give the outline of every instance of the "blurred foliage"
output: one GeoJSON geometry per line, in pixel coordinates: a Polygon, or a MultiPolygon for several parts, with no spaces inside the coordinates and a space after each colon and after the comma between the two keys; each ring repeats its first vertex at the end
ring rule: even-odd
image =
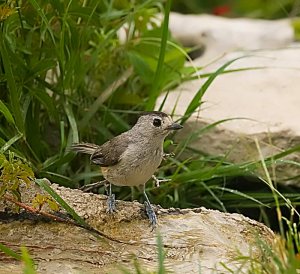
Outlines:
{"type": "Polygon", "coordinates": [[[26,274],[35,274],[38,272],[35,270],[35,266],[33,261],[29,253],[27,248],[24,246],[23,246],[19,249],[21,249],[21,259],[24,265],[23,269],[23,273],[26,274]]]}
{"type": "MultiPolygon", "coordinates": [[[[6,199],[6,193],[10,199],[18,202],[22,202],[22,195],[28,191],[29,189],[34,187],[34,181],[35,177],[32,169],[29,164],[15,157],[14,153],[10,152],[8,154],[8,160],[3,153],[0,152],[0,199],[6,199]]],[[[48,205],[53,211],[58,211],[59,207],[56,201],[50,196],[46,194],[37,194],[32,200],[31,202],[34,208],[41,210],[44,205],[48,205]]],[[[19,206],[15,204],[15,207],[18,212],[19,206]]]]}
{"type": "Polygon", "coordinates": [[[33,177],[34,179],[34,174],[32,170],[28,165],[24,163],[19,159],[15,159],[13,153],[10,153],[7,160],[4,154],[0,154],[0,172],[1,170],[0,179],[0,199],[4,194],[8,193],[12,195],[19,201],[21,201],[20,185],[24,182],[27,188],[32,184],[33,177]]]}
{"type": "Polygon", "coordinates": [[[23,263],[23,269],[22,273],[27,274],[34,274],[38,273],[36,272],[34,263],[29,253],[27,248],[23,246],[20,247],[20,251],[22,251],[18,253],[13,250],[7,246],[1,243],[0,244],[0,252],[2,252],[6,255],[10,257],[23,263]]]}
{"type": "Polygon", "coordinates": [[[270,0],[255,0],[251,1],[243,0],[236,1],[232,0],[206,0],[202,1],[198,0],[189,0],[191,1],[177,0],[179,1],[174,1],[173,10],[182,13],[205,13],[225,16],[228,17],[248,17],[253,18],[276,19],[280,18],[293,17],[299,15],[300,11],[300,1],[296,0],[280,0],[276,1],[270,0]]]}
{"type": "Polygon", "coordinates": [[[294,36],[296,41],[300,41],[300,19],[298,18],[294,18],[296,19],[292,20],[292,24],[294,31],[294,36]]]}
{"type": "Polygon", "coordinates": [[[130,127],[127,121],[132,121],[132,115],[144,109],[151,92],[159,93],[176,85],[183,80],[181,71],[184,70],[185,56],[170,37],[164,52],[164,61],[155,91],[151,88],[160,52],[162,29],[157,23],[157,13],[162,10],[162,2],[157,0],[139,1],[58,1],[32,1],[6,1],[1,5],[0,14],[1,39],[0,82],[0,123],[0,146],[7,145],[18,157],[30,161],[37,177],[48,177],[51,181],[71,186],[77,184],[72,180],[73,168],[80,169],[77,163],[69,164],[75,155],[66,149],[73,142],[84,140],[100,144],[130,127]]]}
{"type": "MultiPolygon", "coordinates": [[[[153,103],[160,94],[187,80],[203,77],[205,81],[189,104],[180,122],[184,123],[201,105],[203,96],[211,84],[219,74],[233,72],[227,68],[236,60],[231,60],[214,72],[201,75],[201,68],[187,67],[185,63],[187,52],[174,41],[168,32],[167,19],[161,26],[157,13],[164,12],[167,18],[170,1],[156,0],[93,0],[87,1],[30,0],[26,1],[0,1],[0,172],[0,196],[10,192],[17,200],[21,199],[19,187],[24,182],[30,185],[35,173],[36,178],[47,177],[50,181],[71,187],[76,187],[99,179],[101,175],[98,168],[90,165],[89,159],[85,155],[75,156],[68,148],[73,142],[86,141],[100,144],[131,127],[139,111],[153,108],[153,103]]],[[[269,210],[294,209],[300,202],[298,193],[290,187],[281,187],[279,197],[274,195],[274,189],[257,175],[262,164],[275,170],[275,166],[284,162],[284,157],[300,150],[300,145],[260,161],[255,160],[242,163],[232,163],[227,160],[227,155],[209,156],[190,147],[190,142],[227,120],[222,120],[203,128],[195,129],[182,143],[176,144],[169,140],[165,142],[165,150],[174,151],[176,157],[165,160],[158,172],[158,177],[171,178],[171,182],[162,184],[160,188],[148,189],[152,201],[165,207],[196,207],[203,206],[224,211],[247,212],[248,216],[257,211],[255,218],[270,224],[269,210]]],[[[299,2],[286,0],[224,1],[174,1],[173,9],[181,12],[210,13],[232,17],[242,16],[275,19],[299,14],[299,2]]],[[[53,207],[55,199],[80,224],[85,222],[41,179],[35,180],[52,198],[37,195],[33,202],[34,206],[40,208],[46,203],[53,207]]],[[[113,187],[118,199],[141,199],[141,194],[134,188],[113,187]]],[[[298,240],[296,232],[290,232],[293,241],[298,240]]],[[[163,252],[159,251],[161,266],[163,270],[163,252]]],[[[30,259],[26,259],[29,267],[28,273],[32,272],[30,259]]],[[[0,250],[11,251],[0,245],[0,250]]],[[[296,167],[299,163],[288,161],[296,167]]],[[[295,30],[299,24],[295,21],[295,30]]]]}

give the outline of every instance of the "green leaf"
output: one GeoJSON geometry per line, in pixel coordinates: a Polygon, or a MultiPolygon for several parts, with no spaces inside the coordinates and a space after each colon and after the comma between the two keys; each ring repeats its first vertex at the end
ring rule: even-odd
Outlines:
{"type": "Polygon", "coordinates": [[[35,182],[52,197],[60,206],[66,210],[68,214],[70,214],[77,223],[83,227],[89,227],[87,223],[74,211],[74,209],[69,206],[66,201],[61,198],[47,183],[47,181],[43,179],[36,179],[35,182]]]}
{"type": "Polygon", "coordinates": [[[153,79],[154,72],[152,70],[149,65],[141,55],[135,52],[129,52],[128,55],[131,62],[135,69],[135,70],[140,76],[146,84],[148,84],[152,83],[153,79]]]}
{"type": "Polygon", "coordinates": [[[7,80],[7,85],[9,90],[9,94],[11,107],[16,125],[20,132],[24,132],[23,116],[22,115],[20,103],[20,94],[16,84],[15,74],[13,72],[7,47],[6,43],[8,39],[3,39],[3,36],[0,40],[1,55],[2,59],[2,63],[4,67],[6,80],[7,80]]]}
{"type": "Polygon", "coordinates": [[[0,111],[4,116],[8,122],[15,125],[15,122],[13,117],[11,113],[4,103],[3,104],[2,100],[0,100],[0,111]]]}

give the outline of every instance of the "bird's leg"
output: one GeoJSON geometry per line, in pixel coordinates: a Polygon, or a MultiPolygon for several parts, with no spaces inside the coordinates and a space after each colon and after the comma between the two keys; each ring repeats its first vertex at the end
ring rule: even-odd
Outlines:
{"type": "Polygon", "coordinates": [[[145,189],[145,185],[144,184],[143,192],[144,198],[145,196],[145,201],[144,203],[147,215],[149,219],[150,223],[151,227],[152,225],[152,230],[156,227],[157,223],[157,218],[152,206],[151,205],[151,204],[147,196],[145,189]]]}
{"type": "Polygon", "coordinates": [[[160,183],[167,182],[171,181],[171,179],[159,179],[154,175],[152,175],[152,178],[155,182],[156,187],[159,187],[160,185],[160,183]]]}
{"type": "Polygon", "coordinates": [[[107,203],[107,212],[111,214],[115,211],[116,211],[115,200],[115,194],[112,194],[112,184],[109,182],[108,181],[109,186],[105,185],[106,191],[108,196],[107,203]]]}
{"type": "Polygon", "coordinates": [[[91,190],[99,188],[99,187],[107,182],[107,180],[104,180],[97,182],[82,186],[81,188],[80,186],[80,190],[84,191],[85,192],[91,191],[91,190]]]}

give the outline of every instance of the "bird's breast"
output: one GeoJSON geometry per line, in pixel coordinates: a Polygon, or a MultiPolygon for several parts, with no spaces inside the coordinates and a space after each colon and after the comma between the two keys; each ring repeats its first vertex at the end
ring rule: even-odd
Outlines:
{"type": "Polygon", "coordinates": [[[133,147],[129,147],[123,154],[119,163],[113,166],[101,168],[103,176],[110,182],[113,184],[121,186],[136,186],[144,184],[148,181],[157,169],[161,163],[163,154],[162,146],[154,149],[148,149],[142,145],[137,148],[133,147]]]}

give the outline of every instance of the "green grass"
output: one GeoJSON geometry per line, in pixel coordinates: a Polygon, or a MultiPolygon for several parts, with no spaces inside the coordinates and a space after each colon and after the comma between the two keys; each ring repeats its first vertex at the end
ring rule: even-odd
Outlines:
{"type": "Polygon", "coordinates": [[[225,1],[220,0],[216,1],[204,0],[200,1],[194,0],[186,1],[182,0],[174,1],[174,9],[179,12],[186,13],[212,13],[217,15],[221,15],[227,17],[247,17],[251,18],[274,19],[292,17],[299,13],[297,2],[293,0],[279,0],[281,1],[264,0],[246,1],[248,0],[232,1],[225,1]]]}
{"type": "Polygon", "coordinates": [[[18,156],[31,162],[35,172],[40,177],[46,177],[52,181],[72,187],[77,186],[72,177],[77,168],[70,162],[74,155],[67,150],[71,143],[81,140],[102,143],[130,127],[128,123],[136,113],[149,107],[153,108],[157,96],[169,86],[181,82],[181,72],[184,68],[185,55],[180,47],[170,40],[167,21],[169,16],[166,9],[166,23],[162,29],[154,21],[156,14],[163,9],[161,1],[148,1],[116,3],[109,1],[86,1],[82,3],[77,1],[32,1],[16,6],[5,4],[11,11],[5,19],[1,21],[1,45],[0,86],[3,91],[0,95],[1,126],[0,131],[0,146],[6,150],[13,144],[11,148],[18,156]],[[125,33],[124,42],[119,41],[118,32],[125,33]],[[153,29],[149,31],[147,25],[152,25],[153,29]]]}
{"type": "Polygon", "coordinates": [[[20,247],[21,254],[18,253],[14,251],[10,248],[0,243],[0,251],[7,255],[8,256],[13,258],[19,261],[23,262],[23,273],[26,274],[33,274],[37,273],[32,259],[26,247],[22,246],[23,247],[20,247]]]}
{"type": "MultiPolygon", "coordinates": [[[[1,48],[0,71],[0,154],[11,153],[30,165],[38,179],[45,177],[51,181],[72,188],[99,180],[101,176],[97,167],[91,166],[88,158],[84,156],[76,156],[68,150],[71,142],[86,141],[100,144],[128,129],[134,122],[139,111],[152,110],[158,97],[165,92],[166,100],[170,90],[183,82],[200,77],[205,81],[189,104],[184,115],[179,120],[183,125],[202,104],[202,98],[213,82],[220,74],[252,69],[263,71],[264,67],[244,68],[237,70],[230,69],[230,65],[238,59],[231,60],[215,71],[201,74],[201,67],[186,66],[187,50],[175,42],[168,31],[168,17],[171,5],[171,1],[119,1],[54,1],[31,0],[8,5],[4,3],[10,12],[0,17],[1,48]],[[155,19],[159,11],[165,14],[162,26],[156,25],[155,19]],[[119,32],[123,33],[123,41],[119,40],[119,32]]],[[[165,142],[165,150],[175,152],[176,156],[165,161],[158,172],[158,177],[171,178],[171,182],[162,184],[160,188],[154,188],[148,183],[150,200],[165,207],[178,207],[182,208],[203,206],[223,211],[247,213],[256,210],[258,219],[279,229],[281,236],[289,241],[296,241],[298,236],[293,226],[298,226],[297,218],[288,223],[276,218],[276,224],[266,216],[269,209],[278,213],[285,209],[296,214],[295,208],[300,202],[298,193],[289,187],[275,187],[267,173],[268,169],[286,162],[299,167],[299,163],[286,160],[286,156],[299,152],[300,146],[293,147],[266,159],[237,163],[230,162],[227,157],[230,152],[222,156],[205,155],[191,147],[191,143],[219,125],[229,120],[225,119],[192,132],[182,143],[174,144],[170,139],[165,142]],[[257,170],[261,169],[265,170],[265,178],[259,178],[257,170]],[[249,189],[243,187],[250,181],[257,187],[249,189]]],[[[117,199],[141,199],[141,194],[133,188],[114,188],[117,199]]],[[[72,214],[72,210],[66,204],[67,211],[72,214]]],[[[77,218],[75,212],[72,217],[77,218]]]]}
{"type": "MultiPolygon", "coordinates": [[[[240,255],[234,260],[243,266],[247,266],[248,271],[238,272],[240,273],[267,274],[271,273],[288,274],[294,274],[299,273],[300,265],[299,255],[300,253],[300,244],[299,221],[299,213],[295,207],[295,203],[293,203],[275,188],[270,176],[265,159],[262,156],[261,149],[256,139],[257,149],[260,155],[260,159],[261,165],[264,171],[263,180],[271,190],[273,199],[275,203],[276,214],[279,226],[279,231],[275,238],[271,246],[263,240],[257,237],[255,245],[261,253],[261,258],[254,258],[251,254],[248,256],[240,255]],[[282,206],[279,200],[280,198],[284,201],[283,205],[289,209],[290,215],[289,217],[283,217],[282,206]]],[[[235,273],[236,270],[228,268],[226,264],[222,264],[224,268],[230,272],[235,273]]]]}

